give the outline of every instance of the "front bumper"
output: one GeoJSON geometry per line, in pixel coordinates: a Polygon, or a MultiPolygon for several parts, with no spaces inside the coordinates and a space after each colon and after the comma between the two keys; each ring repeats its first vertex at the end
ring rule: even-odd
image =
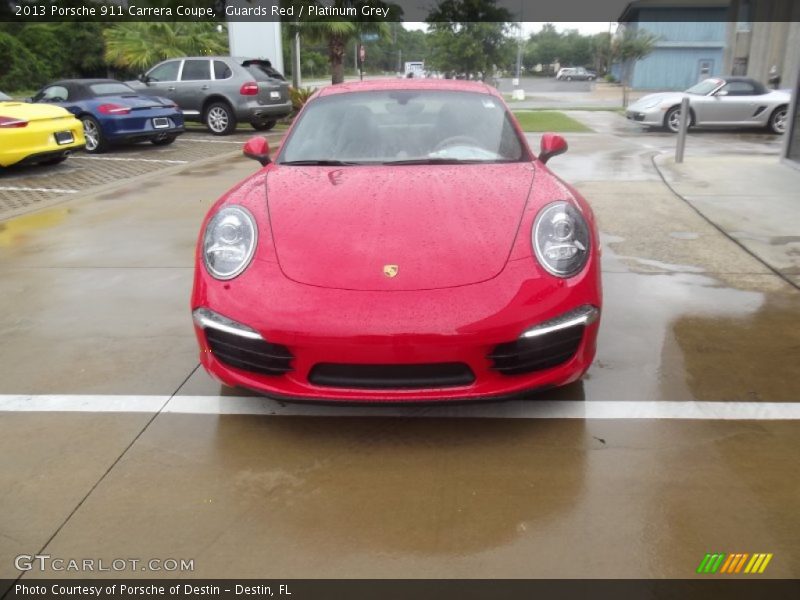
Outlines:
{"type": "Polygon", "coordinates": [[[656,127],[660,127],[664,125],[664,118],[665,112],[658,107],[650,109],[637,109],[632,106],[626,112],[626,118],[646,126],[656,127]]]}
{"type": "MultiPolygon", "coordinates": [[[[240,277],[228,282],[212,281],[201,266],[196,272],[193,309],[206,308],[234,320],[265,340],[268,347],[248,346],[267,361],[253,360],[254,354],[231,354],[230,342],[195,322],[202,363],[210,374],[229,386],[246,388],[285,399],[354,402],[423,402],[490,399],[521,394],[532,390],[568,384],[580,378],[593,361],[599,321],[583,324],[556,365],[541,361],[539,369],[518,371],[499,368],[508,365],[509,345],[514,346],[526,330],[582,306],[600,307],[600,281],[594,259],[581,274],[567,282],[548,275],[536,275],[529,259],[511,261],[497,278],[480,284],[437,290],[398,292],[369,292],[319,288],[288,281],[275,263],[255,261],[240,277]],[[378,387],[342,383],[351,372],[367,371],[367,377],[385,382],[405,372],[431,378],[418,380],[413,387],[389,384],[378,387]],[[449,383],[426,386],[425,381],[449,383]]],[[[557,340],[553,352],[563,351],[566,340],[557,340]]]]}

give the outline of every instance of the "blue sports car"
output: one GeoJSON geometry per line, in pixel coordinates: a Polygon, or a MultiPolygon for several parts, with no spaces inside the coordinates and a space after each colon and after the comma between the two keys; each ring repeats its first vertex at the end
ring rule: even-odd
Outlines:
{"type": "Polygon", "coordinates": [[[182,113],[174,102],[166,98],[140,95],[125,83],[109,79],[72,79],[58,81],[48,85],[38,92],[30,101],[56,104],[65,108],[82,121],[86,140],[86,151],[96,153],[103,152],[112,144],[149,141],[156,145],[169,145],[184,131],[184,122],[182,113]]]}

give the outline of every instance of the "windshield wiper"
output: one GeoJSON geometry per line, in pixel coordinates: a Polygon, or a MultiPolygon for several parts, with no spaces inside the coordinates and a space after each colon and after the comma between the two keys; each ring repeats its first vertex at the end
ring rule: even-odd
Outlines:
{"type": "Polygon", "coordinates": [[[311,159],[305,160],[284,161],[277,164],[281,165],[298,166],[341,166],[365,164],[365,163],[341,161],[342,160],[324,159],[311,159]]]}
{"type": "Polygon", "coordinates": [[[489,163],[494,161],[481,160],[477,159],[465,159],[443,158],[419,158],[415,159],[403,159],[383,162],[382,165],[443,165],[468,164],[489,163]]]}

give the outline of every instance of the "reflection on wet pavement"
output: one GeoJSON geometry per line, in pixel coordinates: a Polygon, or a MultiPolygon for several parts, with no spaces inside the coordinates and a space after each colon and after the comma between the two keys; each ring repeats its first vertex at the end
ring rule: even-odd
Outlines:
{"type": "Polygon", "coordinates": [[[800,520],[791,506],[800,467],[789,456],[797,447],[796,426],[785,424],[525,420],[383,419],[160,415],[47,548],[55,556],[91,549],[96,556],[187,556],[195,559],[199,576],[269,577],[433,577],[569,577],[692,576],[698,559],[710,547],[766,547],[778,557],[770,576],[798,575],[800,520]]]}

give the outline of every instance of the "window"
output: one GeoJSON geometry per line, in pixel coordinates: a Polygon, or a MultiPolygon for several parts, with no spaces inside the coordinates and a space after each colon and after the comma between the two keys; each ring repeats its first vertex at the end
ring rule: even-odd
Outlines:
{"type": "Polygon", "coordinates": [[[213,62],[214,78],[217,80],[227,79],[232,77],[232,72],[229,66],[224,62],[215,60],[213,62]]]}
{"type": "Polygon", "coordinates": [[[107,83],[103,83],[91,84],[89,87],[94,96],[122,95],[136,93],[132,88],[125,84],[120,82],[109,82],[107,83]]]}
{"type": "Polygon", "coordinates": [[[208,60],[185,60],[181,77],[181,81],[187,81],[210,80],[210,65],[208,60]]]}
{"type": "Polygon", "coordinates": [[[46,88],[42,93],[40,98],[37,98],[37,101],[48,102],[63,102],[67,101],[69,95],[66,87],[56,85],[46,88]]]}
{"type": "Polygon", "coordinates": [[[160,64],[153,69],[146,75],[153,81],[159,82],[172,81],[177,81],[180,62],[178,61],[170,61],[160,64]]]}
{"type": "Polygon", "coordinates": [[[478,93],[447,91],[394,90],[339,94],[333,94],[309,103],[283,147],[279,162],[336,160],[369,163],[425,163],[443,161],[450,163],[503,162],[524,160],[523,147],[503,105],[491,95],[478,93]]]}

